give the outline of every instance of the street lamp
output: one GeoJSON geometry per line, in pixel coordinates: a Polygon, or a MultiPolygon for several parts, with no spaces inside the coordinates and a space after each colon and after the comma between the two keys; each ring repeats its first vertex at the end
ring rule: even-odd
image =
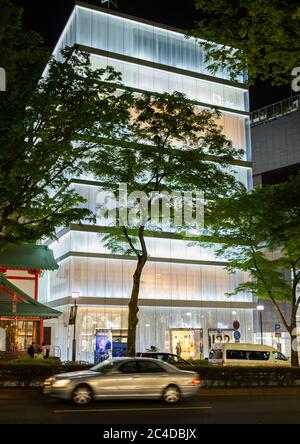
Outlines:
{"type": "Polygon", "coordinates": [[[70,309],[72,310],[71,313],[72,313],[70,322],[68,323],[73,324],[74,328],[73,332],[72,351],[72,361],[75,362],[76,360],[76,327],[77,307],[77,300],[79,297],[79,292],[72,292],[72,298],[74,301],[74,306],[70,309]]]}
{"type": "Polygon", "coordinates": [[[257,307],[256,307],[259,313],[260,330],[261,344],[263,344],[263,339],[262,322],[262,313],[264,309],[264,306],[262,305],[257,305],[257,307]]]}

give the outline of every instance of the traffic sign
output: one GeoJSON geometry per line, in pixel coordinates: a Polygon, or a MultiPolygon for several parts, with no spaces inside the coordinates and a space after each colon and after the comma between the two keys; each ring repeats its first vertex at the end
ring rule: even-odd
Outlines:
{"type": "Polygon", "coordinates": [[[280,331],[281,329],[281,324],[279,323],[275,323],[275,331],[280,331]]]}
{"type": "Polygon", "coordinates": [[[275,333],[275,337],[279,337],[277,338],[281,337],[281,332],[280,331],[276,331],[275,333]]]}
{"type": "Polygon", "coordinates": [[[234,334],[234,338],[235,340],[239,340],[241,336],[240,332],[239,331],[235,331],[234,334]]]}
{"type": "Polygon", "coordinates": [[[236,331],[237,330],[240,328],[240,324],[239,321],[235,320],[233,323],[233,327],[236,331]]]}

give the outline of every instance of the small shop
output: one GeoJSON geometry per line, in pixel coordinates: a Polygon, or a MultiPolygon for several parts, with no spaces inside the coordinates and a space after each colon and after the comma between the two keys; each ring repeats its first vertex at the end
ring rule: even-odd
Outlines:
{"type": "Polygon", "coordinates": [[[39,278],[44,270],[53,270],[59,267],[54,259],[53,253],[47,246],[35,245],[24,245],[10,248],[1,252],[0,257],[0,358],[12,358],[19,356],[26,355],[27,349],[34,341],[38,350],[44,340],[44,321],[58,318],[62,313],[38,302],[39,278]]]}
{"type": "Polygon", "coordinates": [[[4,275],[0,272],[0,357],[7,359],[25,355],[29,346],[34,342],[40,347],[43,340],[43,323],[45,319],[57,318],[61,313],[36,301],[13,284],[7,280],[4,275]]]}

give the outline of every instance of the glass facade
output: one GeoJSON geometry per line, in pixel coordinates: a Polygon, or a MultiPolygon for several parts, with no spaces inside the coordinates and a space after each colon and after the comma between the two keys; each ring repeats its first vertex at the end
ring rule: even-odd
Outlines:
{"type": "MultiPolygon", "coordinates": [[[[176,32],[161,27],[148,24],[135,20],[98,10],[79,6],[76,7],[56,47],[56,51],[66,46],[72,46],[76,43],[89,47],[150,62],[203,74],[210,75],[205,62],[205,53],[203,47],[193,38],[186,39],[184,33],[176,32]]],[[[215,76],[224,79],[230,79],[229,73],[226,69],[217,71],[215,76]]],[[[240,82],[243,81],[242,77],[236,79],[240,82]]]]}
{"type": "MultiPolygon", "coordinates": [[[[223,128],[224,133],[232,142],[235,148],[245,150],[244,160],[250,160],[250,146],[248,110],[248,91],[241,85],[229,84],[227,70],[218,72],[214,78],[208,74],[203,50],[194,39],[186,39],[183,34],[128,18],[93,7],[89,8],[76,5],[55,50],[55,55],[59,58],[59,51],[65,46],[77,43],[90,49],[92,65],[96,68],[111,65],[122,74],[124,83],[137,91],[182,92],[203,107],[224,107],[218,122],[223,128]]],[[[225,295],[248,277],[245,273],[230,274],[224,268],[224,264],[216,257],[214,244],[206,249],[171,237],[166,234],[159,238],[146,238],[150,258],[143,272],[141,286],[136,350],[142,352],[154,344],[161,351],[176,352],[176,345],[180,340],[183,358],[202,358],[208,355],[209,348],[216,340],[233,341],[232,321],[238,319],[241,325],[241,342],[253,342],[253,303],[250,295],[242,293],[231,298],[225,295]]],[[[135,262],[134,258],[113,255],[103,244],[101,234],[97,234],[87,226],[64,231],[58,240],[50,244],[60,265],[59,271],[44,274],[40,281],[40,300],[50,304],[64,313],[59,320],[45,322],[51,329],[51,343],[62,359],[71,359],[73,330],[68,324],[73,292],[79,292],[79,306],[76,331],[77,347],[77,359],[92,362],[98,359],[101,341],[110,344],[110,354],[126,353],[127,323],[127,306],[130,295],[135,262]]],[[[99,186],[91,182],[91,178],[83,177],[85,184],[72,183],[76,191],[87,199],[87,205],[92,211],[96,211],[99,186]]],[[[249,164],[231,167],[231,171],[247,188],[251,185],[249,164]]]]}

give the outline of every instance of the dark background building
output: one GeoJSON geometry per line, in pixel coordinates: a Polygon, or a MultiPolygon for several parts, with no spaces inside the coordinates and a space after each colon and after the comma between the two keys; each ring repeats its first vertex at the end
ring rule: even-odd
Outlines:
{"type": "Polygon", "coordinates": [[[297,174],[300,170],[300,95],[298,95],[267,107],[253,112],[251,116],[252,126],[251,130],[252,142],[253,170],[254,185],[259,184],[272,184],[281,182],[287,180],[289,176],[297,174]]]}

